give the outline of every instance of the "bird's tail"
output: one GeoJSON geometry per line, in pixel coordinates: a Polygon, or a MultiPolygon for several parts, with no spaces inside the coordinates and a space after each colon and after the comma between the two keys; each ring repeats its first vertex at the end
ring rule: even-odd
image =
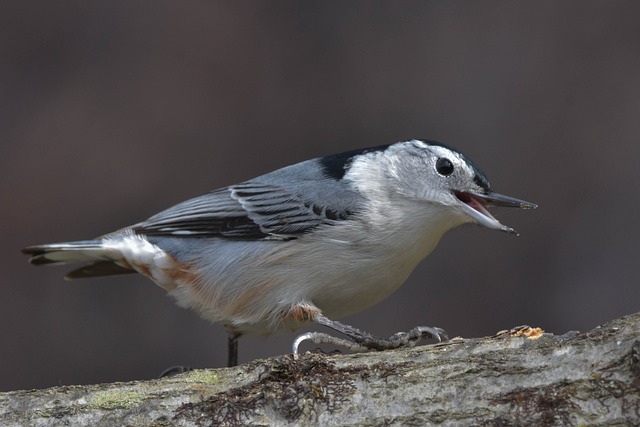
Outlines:
{"type": "Polygon", "coordinates": [[[84,241],[79,241],[37,245],[24,248],[22,252],[31,256],[29,262],[34,265],[63,264],[82,262],[88,262],[88,265],[72,271],[64,277],[67,279],[72,279],[120,274],[135,273],[135,271],[122,265],[122,257],[120,253],[112,248],[105,246],[103,240],[86,240],[84,241]]]}

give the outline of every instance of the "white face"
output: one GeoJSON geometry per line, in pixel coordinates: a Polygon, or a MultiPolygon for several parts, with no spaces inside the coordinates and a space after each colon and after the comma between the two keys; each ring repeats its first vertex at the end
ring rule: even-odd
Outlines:
{"type": "Polygon", "coordinates": [[[442,145],[413,140],[391,146],[381,156],[381,160],[385,161],[386,176],[391,182],[394,190],[405,197],[420,202],[435,203],[449,207],[466,216],[469,222],[475,222],[494,229],[515,233],[512,229],[501,224],[487,211],[486,207],[492,205],[531,208],[535,205],[495,193],[491,190],[488,180],[482,171],[460,152],[442,145]]]}
{"type": "Polygon", "coordinates": [[[390,177],[397,182],[397,191],[409,198],[447,205],[458,205],[458,200],[455,196],[454,191],[465,191],[477,193],[485,192],[489,188],[489,184],[484,174],[465,158],[461,153],[440,145],[434,145],[414,140],[391,147],[385,154],[388,160],[388,168],[390,177]]]}

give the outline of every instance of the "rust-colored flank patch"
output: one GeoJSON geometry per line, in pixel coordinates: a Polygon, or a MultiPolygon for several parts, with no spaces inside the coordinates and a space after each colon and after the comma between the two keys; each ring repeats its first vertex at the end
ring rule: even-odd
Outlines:
{"type": "Polygon", "coordinates": [[[294,307],[284,315],[284,319],[293,321],[297,323],[303,323],[312,320],[320,315],[320,310],[314,306],[308,305],[303,305],[301,304],[294,307]]]}

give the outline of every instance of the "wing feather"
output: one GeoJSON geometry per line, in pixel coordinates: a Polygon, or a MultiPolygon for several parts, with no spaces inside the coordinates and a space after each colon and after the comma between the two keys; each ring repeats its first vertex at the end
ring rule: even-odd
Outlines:
{"type": "Polygon", "coordinates": [[[334,174],[327,173],[327,166],[322,159],[313,159],[274,171],[245,182],[220,189],[184,202],[157,214],[131,228],[137,233],[162,236],[207,236],[240,239],[273,239],[290,240],[316,228],[333,225],[345,220],[352,220],[354,216],[367,202],[351,183],[334,174]]]}
{"type": "Polygon", "coordinates": [[[341,219],[347,219],[349,212],[343,212],[339,215],[325,207],[317,206],[303,199],[303,195],[293,194],[280,187],[251,181],[220,189],[181,203],[155,215],[131,228],[137,233],[154,236],[209,236],[244,239],[290,239],[322,225],[330,225],[341,219]]]}

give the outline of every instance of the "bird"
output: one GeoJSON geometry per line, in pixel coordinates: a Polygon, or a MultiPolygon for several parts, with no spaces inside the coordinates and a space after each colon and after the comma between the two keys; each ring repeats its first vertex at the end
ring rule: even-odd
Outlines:
{"type": "Polygon", "coordinates": [[[403,284],[418,264],[432,252],[446,232],[464,224],[472,223],[511,234],[517,234],[513,229],[500,223],[486,208],[495,207],[537,208],[535,204],[494,192],[485,173],[463,153],[448,145],[430,140],[411,139],[390,144],[352,150],[300,162],[237,184],[226,186],[175,205],[143,221],[90,240],[35,245],[22,249],[33,265],[84,263],[66,275],[69,280],[134,273],[148,277],[175,299],[179,306],[195,310],[204,319],[223,325],[228,333],[228,367],[238,362],[238,337],[251,333],[269,333],[280,330],[296,330],[309,322],[322,325],[340,333],[342,338],[321,332],[310,332],[299,336],[291,347],[295,356],[303,341],[335,343],[354,351],[381,350],[414,345],[421,338],[447,339],[446,332],[438,327],[419,327],[383,339],[335,320],[370,308],[385,299],[403,284]]]}

